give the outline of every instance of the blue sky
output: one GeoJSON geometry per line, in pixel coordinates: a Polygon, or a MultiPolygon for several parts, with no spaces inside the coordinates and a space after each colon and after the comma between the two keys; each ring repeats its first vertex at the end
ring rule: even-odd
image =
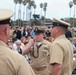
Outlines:
{"type": "MultiPolygon", "coordinates": [[[[35,0],[35,2],[37,6],[37,8],[35,12],[38,14],[40,14],[41,12],[40,5],[39,7],[40,3],[44,3],[47,2],[48,3],[47,7],[46,18],[48,18],[52,19],[53,17],[57,18],[61,19],[59,18],[64,18],[69,17],[70,8],[69,7],[69,2],[73,0],[35,0]]],[[[15,4],[14,4],[13,0],[0,0],[0,9],[5,8],[12,9],[14,11],[15,4]]],[[[17,9],[16,12],[16,20],[18,17],[18,10],[19,8],[18,3],[16,9],[17,9]]],[[[73,17],[74,7],[74,5],[71,10],[71,17],[73,17]]],[[[22,12],[21,18],[23,18],[23,4],[21,7],[21,14],[22,12]]],[[[29,18],[29,10],[27,14],[28,16],[29,18]]],[[[34,11],[32,8],[32,13],[34,13],[34,11]]],[[[44,14],[44,12],[42,12],[43,16],[44,14]]],[[[15,17],[11,18],[14,19],[14,18],[15,17]]],[[[25,17],[26,20],[26,15],[25,17]]],[[[25,13],[26,14],[26,10],[25,13]]]]}

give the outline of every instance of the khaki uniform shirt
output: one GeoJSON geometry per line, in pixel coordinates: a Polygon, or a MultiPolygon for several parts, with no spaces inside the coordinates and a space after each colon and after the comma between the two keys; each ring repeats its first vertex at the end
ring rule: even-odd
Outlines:
{"type": "Polygon", "coordinates": [[[71,75],[72,73],[73,59],[73,48],[71,43],[69,40],[68,41],[66,37],[65,39],[65,35],[62,35],[60,36],[56,39],[55,40],[53,43],[51,47],[50,56],[50,64],[52,64],[57,63],[62,65],[61,72],[61,74],[59,75],[71,75]]]}
{"type": "Polygon", "coordinates": [[[76,59],[74,57],[73,60],[73,72],[74,70],[75,68],[76,70],[76,59]]]}
{"type": "Polygon", "coordinates": [[[30,63],[36,75],[49,75],[48,69],[49,59],[49,53],[51,45],[51,43],[45,40],[43,40],[42,44],[39,48],[37,53],[37,48],[36,44],[33,46],[30,52],[30,63]],[[37,56],[38,54],[38,57],[37,58],[35,57],[34,56],[37,56]],[[34,55],[33,57],[33,53],[34,55]]]}
{"type": "Polygon", "coordinates": [[[35,75],[30,66],[23,56],[15,52],[8,48],[4,42],[0,41],[0,75],[35,75]]]}

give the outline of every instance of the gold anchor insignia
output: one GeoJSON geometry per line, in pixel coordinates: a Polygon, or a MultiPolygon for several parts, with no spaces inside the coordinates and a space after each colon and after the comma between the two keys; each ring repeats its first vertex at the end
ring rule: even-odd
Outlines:
{"type": "Polygon", "coordinates": [[[38,28],[36,26],[35,30],[38,31],[38,28]]]}

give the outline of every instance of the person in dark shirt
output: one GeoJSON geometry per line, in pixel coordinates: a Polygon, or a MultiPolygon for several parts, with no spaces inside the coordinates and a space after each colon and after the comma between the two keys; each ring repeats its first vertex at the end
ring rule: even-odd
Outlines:
{"type": "Polygon", "coordinates": [[[13,33],[13,34],[16,33],[17,35],[17,37],[15,38],[20,39],[21,39],[21,32],[19,27],[16,27],[16,29],[13,33]]]}
{"type": "Polygon", "coordinates": [[[67,39],[68,37],[68,39],[71,38],[72,38],[72,34],[70,28],[69,26],[65,35],[67,39]]]}

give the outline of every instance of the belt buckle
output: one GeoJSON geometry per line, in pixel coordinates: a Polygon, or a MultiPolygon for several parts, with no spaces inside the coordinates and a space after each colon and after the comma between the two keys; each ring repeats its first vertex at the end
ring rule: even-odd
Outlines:
{"type": "Polygon", "coordinates": [[[36,68],[36,71],[40,71],[40,68],[36,68]]]}

